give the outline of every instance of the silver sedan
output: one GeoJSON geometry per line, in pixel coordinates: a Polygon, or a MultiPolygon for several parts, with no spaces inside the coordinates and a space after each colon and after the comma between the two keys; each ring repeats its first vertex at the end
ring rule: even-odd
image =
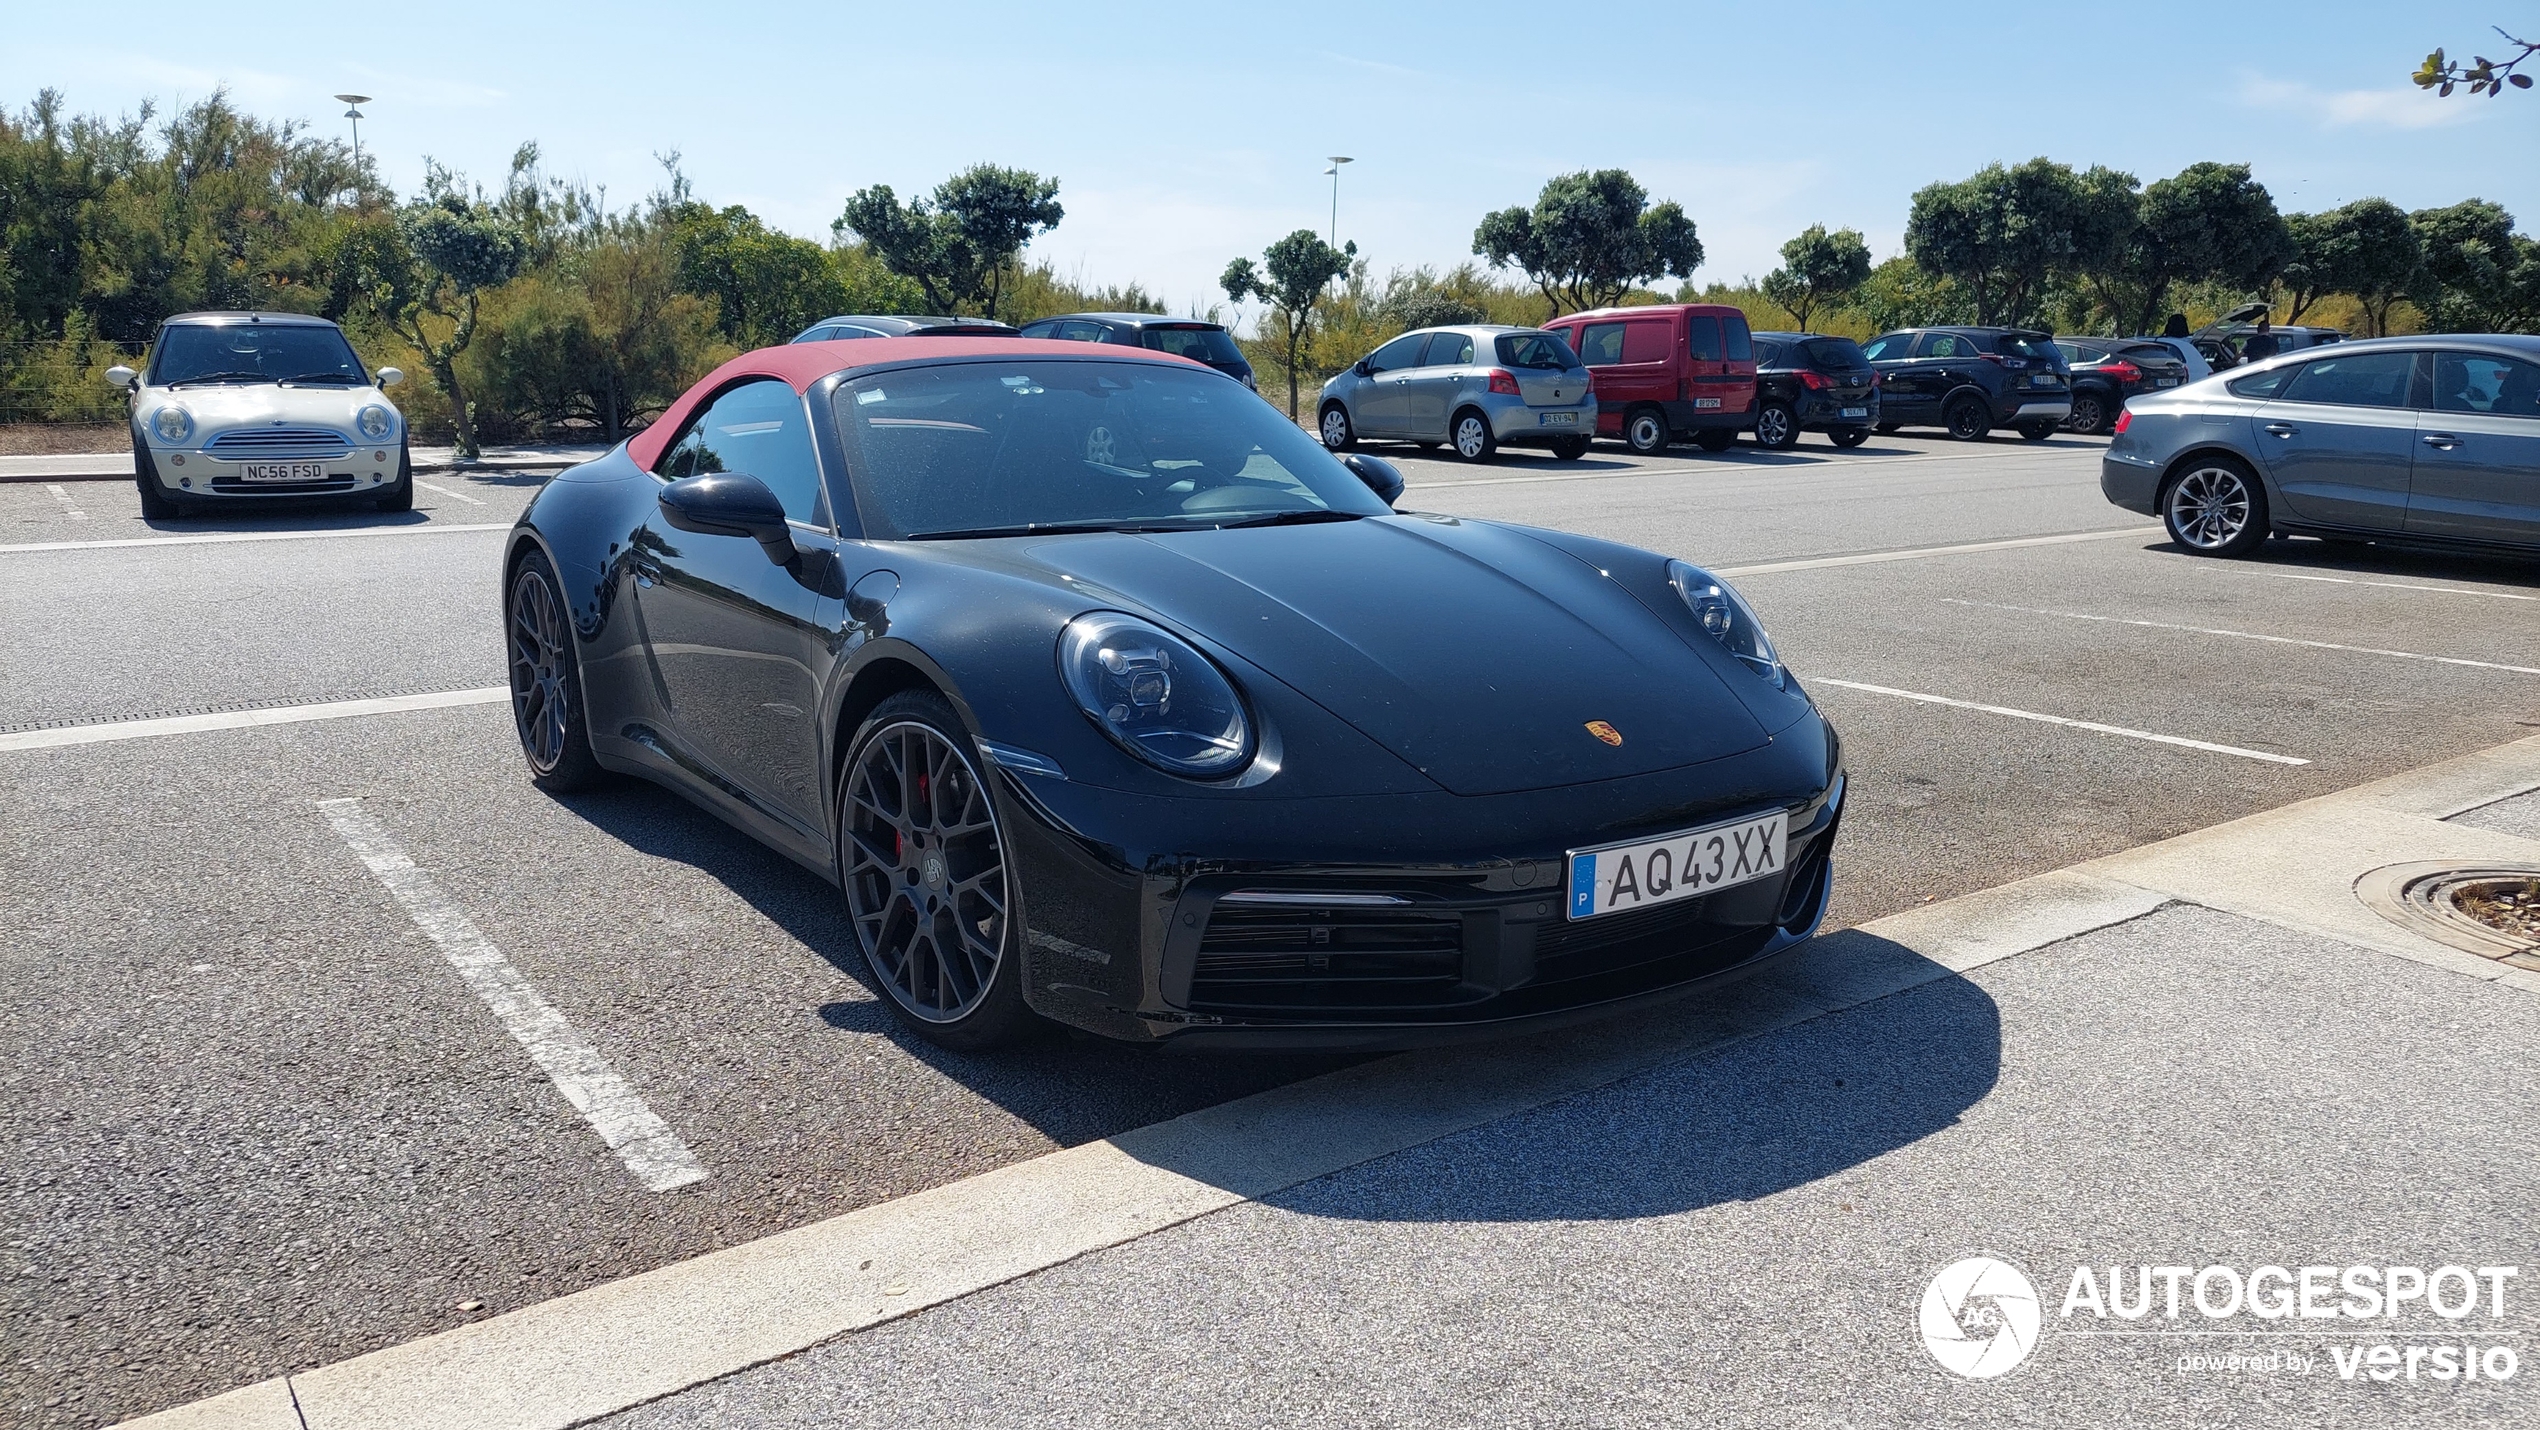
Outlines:
{"type": "Polygon", "coordinates": [[[2540,547],[2540,336],[2428,335],[2334,344],[2240,368],[2176,390],[2130,399],[2102,464],[2101,489],[2118,507],[2161,516],[2173,540],[2193,554],[2248,555],[2272,533],[2456,544],[2527,552],[2540,547]]]}
{"type": "Polygon", "coordinates": [[[1584,456],[1597,425],[1597,407],[1588,370],[1560,335],[1528,328],[1479,325],[1416,330],[1393,339],[1325,383],[1317,404],[1317,430],[1328,448],[1345,451],[1361,439],[1407,440],[1425,448],[1444,442],[1464,461],[1488,462],[1500,446],[1548,447],[1564,461],[1584,456]]]}

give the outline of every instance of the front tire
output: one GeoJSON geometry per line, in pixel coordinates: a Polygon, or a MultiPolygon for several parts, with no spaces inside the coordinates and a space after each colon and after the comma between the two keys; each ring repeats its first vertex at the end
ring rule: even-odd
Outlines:
{"type": "Polygon", "coordinates": [[[1350,451],[1356,444],[1354,426],[1344,406],[1337,402],[1326,404],[1318,416],[1318,434],[1327,449],[1336,452],[1350,451]]]}
{"type": "Polygon", "coordinates": [[[1991,416],[1982,400],[1968,396],[1949,405],[1944,415],[1944,429],[1951,439],[1961,441],[1975,441],[1985,439],[1991,428],[1991,416]]]}
{"type": "Polygon", "coordinates": [[[590,787],[605,776],[589,744],[587,718],[569,607],[554,567],[543,551],[533,550],[516,568],[506,602],[506,643],[509,659],[511,700],[517,732],[535,784],[550,793],[566,793],[590,787]]]}
{"type": "Polygon", "coordinates": [[[414,483],[409,449],[401,442],[399,476],[392,486],[375,498],[375,505],[381,512],[404,512],[412,510],[414,502],[414,483]]]}
{"type": "Polygon", "coordinates": [[[1458,458],[1469,463],[1486,463],[1494,458],[1498,445],[1486,417],[1477,409],[1466,408],[1456,413],[1450,424],[1450,444],[1458,458]]]}
{"type": "Polygon", "coordinates": [[[183,509],[166,494],[157,481],[155,463],[145,442],[136,432],[133,439],[134,460],[140,510],[143,519],[150,521],[173,520],[183,515],[183,509]]]}
{"type": "Polygon", "coordinates": [[[1778,402],[1765,402],[1758,411],[1755,430],[1757,445],[1769,450],[1785,450],[1797,445],[1800,435],[1800,425],[1795,413],[1788,405],[1778,402]]]}
{"type": "Polygon", "coordinates": [[[876,986],[902,1021],[927,1040],[961,1051],[980,1051],[1016,1041],[1038,1022],[1021,995],[1020,916],[997,813],[973,741],[952,707],[933,691],[911,690],[888,697],[862,723],[847,757],[839,791],[836,839],[841,883],[859,949],[876,986]]]}
{"type": "Polygon", "coordinates": [[[1671,435],[1664,413],[1656,408],[1645,407],[1632,410],[1626,415],[1623,428],[1623,438],[1628,448],[1637,455],[1649,456],[1662,453],[1670,443],[1671,435]]]}
{"type": "Polygon", "coordinates": [[[2249,467],[2232,458],[2217,455],[2198,458],[2164,491],[2161,507],[2164,524],[2174,542],[2191,554],[2224,557],[2247,556],[2263,543],[2269,532],[2269,517],[2263,485],[2249,467]]]}

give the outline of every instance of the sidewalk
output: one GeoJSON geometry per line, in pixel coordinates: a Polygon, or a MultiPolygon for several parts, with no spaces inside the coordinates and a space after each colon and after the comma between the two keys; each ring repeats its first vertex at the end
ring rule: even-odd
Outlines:
{"type": "Polygon", "coordinates": [[[506,1427],[735,1425],[1397,1424],[2178,1423],[2530,1423],[2539,1370],[2471,1383],[2381,1381],[2334,1368],[2373,1338],[2532,1349],[2540,1287],[2516,1284],[2503,1317],[2351,1324],[2090,1321],[2057,1314],[2077,1266],[2534,1265],[2540,1245],[2525,1189],[2540,1135],[2540,974],[2426,939],[2363,904],[2357,882],[2395,862],[2540,865],[2540,736],[1839,933],[1736,988],[1623,1020],[1500,1046],[1387,1058],[138,1422],[157,1427],[506,1427]],[[1926,1352],[1915,1311],[1938,1269],[1982,1253],[2032,1275],[2046,1323],[2027,1363],[1998,1383],[1955,1379],[1926,1352]]]}
{"type": "MultiPolygon", "coordinates": [[[[129,450],[86,454],[0,456],[0,482],[48,482],[102,480],[129,481],[135,477],[129,450]]],[[[488,446],[482,449],[482,460],[468,469],[509,470],[561,468],[603,456],[610,448],[596,445],[548,445],[540,446],[488,446]]],[[[454,470],[454,447],[414,447],[411,453],[415,472],[454,470]]]]}

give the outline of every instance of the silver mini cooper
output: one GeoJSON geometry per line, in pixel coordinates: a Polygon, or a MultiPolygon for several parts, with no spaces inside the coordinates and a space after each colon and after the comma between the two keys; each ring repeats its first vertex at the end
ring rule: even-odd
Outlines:
{"type": "Polygon", "coordinates": [[[1317,429],[1326,446],[1341,452],[1362,439],[1405,440],[1425,449],[1445,442],[1463,461],[1488,462],[1501,446],[1546,447],[1564,461],[1583,457],[1597,426],[1597,404],[1586,365],[1558,334],[1530,328],[1476,325],[1422,329],[1395,338],[1323,385],[1317,408],[1317,429]]]}

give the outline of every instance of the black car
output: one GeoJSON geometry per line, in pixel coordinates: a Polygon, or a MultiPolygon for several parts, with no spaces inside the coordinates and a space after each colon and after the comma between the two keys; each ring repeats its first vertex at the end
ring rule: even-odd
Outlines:
{"type": "Polygon", "coordinates": [[[1010,325],[975,317],[906,315],[839,315],[821,320],[789,341],[798,343],[916,335],[981,337],[1018,335],[1018,330],[1010,325]]]}
{"type": "Polygon", "coordinates": [[[1024,325],[1020,332],[1026,337],[1139,346],[1197,361],[1231,375],[1257,391],[1255,372],[1226,329],[1218,323],[1141,313],[1079,313],[1040,320],[1024,325]]]}
{"type": "Polygon", "coordinates": [[[517,730],[535,783],[564,791],[616,770],[660,782],[841,888],[841,919],[880,997],[921,1034],[958,1047],[988,1047],[1046,1020],[1144,1042],[1301,1047],[1393,1046],[1479,1036],[1664,998],[1800,946],[1823,918],[1844,788],[1840,744],[1733,587],[1691,564],[1588,536],[1390,509],[1402,478],[1379,458],[1333,455],[1282,414],[1216,373],[1125,346],[919,338],[762,349],[723,365],[630,442],[545,484],[505,543],[503,621],[517,730]]]}
{"type": "Polygon", "coordinates": [[[1881,418],[1880,378],[1858,344],[1848,338],[1823,335],[1762,331],[1752,334],[1758,373],[1759,403],[1754,430],[1758,444],[1770,449],[1795,447],[1802,432],[1826,432],[1836,447],[1854,447],[1864,442],[1881,418]]]}
{"type": "Polygon", "coordinates": [[[1978,440],[1996,426],[2015,427],[2027,440],[2045,441],[2071,416],[2067,368],[2049,333],[1997,327],[1932,327],[1888,332],[1861,346],[1881,376],[1882,412],[1875,429],[1884,433],[1908,426],[1939,426],[1957,440],[1978,440]]]}
{"type": "MultiPolygon", "coordinates": [[[[2256,319],[2272,311],[2270,303],[2254,302],[2230,310],[2217,321],[2195,331],[2190,338],[2216,372],[2256,361],[2247,355],[2247,341],[2256,334],[2256,319]]],[[[2275,356],[2346,340],[2346,335],[2338,329],[2306,326],[2274,326],[2269,329],[2275,341],[2275,356]]]]}
{"type": "Polygon", "coordinates": [[[2182,386],[2190,379],[2187,364],[2163,344],[2146,340],[2059,337],[2055,344],[2066,360],[2073,406],[2065,427],[2074,432],[2095,435],[2109,433],[2130,396],[2182,386]]]}

